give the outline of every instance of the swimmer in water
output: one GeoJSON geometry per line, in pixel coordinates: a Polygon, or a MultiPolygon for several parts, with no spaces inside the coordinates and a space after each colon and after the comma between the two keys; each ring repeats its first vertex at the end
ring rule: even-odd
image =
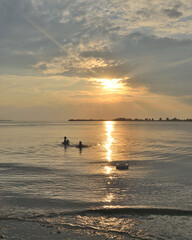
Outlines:
{"type": "Polygon", "coordinates": [[[82,142],[80,141],[78,146],[76,147],[81,148],[83,147],[83,146],[82,142]]]}
{"type": "Polygon", "coordinates": [[[61,143],[65,145],[65,146],[70,144],[70,142],[67,138],[65,135],[64,140],[65,141],[61,143]]]}

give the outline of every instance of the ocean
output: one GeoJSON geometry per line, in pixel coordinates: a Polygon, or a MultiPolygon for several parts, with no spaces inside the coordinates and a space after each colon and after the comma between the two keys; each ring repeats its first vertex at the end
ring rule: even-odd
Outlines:
{"type": "Polygon", "coordinates": [[[0,121],[0,234],[2,238],[9,239],[94,239],[192,239],[192,122],[145,122],[81,121],[54,123],[56,122],[30,122],[0,121]],[[116,169],[116,164],[128,164],[130,169],[122,170],[116,169]],[[70,141],[70,146],[66,147],[62,144],[65,135],[70,141]],[[87,147],[80,149],[76,147],[80,140],[87,147]]]}

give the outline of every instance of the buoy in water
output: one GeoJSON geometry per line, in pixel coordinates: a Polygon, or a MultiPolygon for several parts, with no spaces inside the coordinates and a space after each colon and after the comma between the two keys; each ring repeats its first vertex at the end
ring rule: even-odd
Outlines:
{"type": "Polygon", "coordinates": [[[128,164],[124,164],[120,163],[122,164],[117,164],[116,167],[117,170],[128,170],[129,169],[129,165],[128,164]]]}

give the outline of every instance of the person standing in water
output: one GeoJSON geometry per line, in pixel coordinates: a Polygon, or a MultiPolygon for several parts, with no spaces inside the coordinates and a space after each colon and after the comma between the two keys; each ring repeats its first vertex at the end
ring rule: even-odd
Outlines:
{"type": "Polygon", "coordinates": [[[82,142],[80,140],[78,147],[78,148],[82,148],[83,146],[82,142]]]}
{"type": "Polygon", "coordinates": [[[68,140],[66,136],[65,135],[64,140],[62,143],[62,144],[66,145],[65,146],[70,144],[70,141],[68,140]]]}

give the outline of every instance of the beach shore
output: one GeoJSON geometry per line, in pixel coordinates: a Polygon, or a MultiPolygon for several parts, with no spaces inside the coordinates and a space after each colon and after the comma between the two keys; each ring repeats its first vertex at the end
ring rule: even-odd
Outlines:
{"type": "Polygon", "coordinates": [[[98,240],[115,239],[124,239],[123,236],[116,237],[111,234],[100,233],[97,232],[92,230],[82,229],[76,229],[78,230],[63,228],[62,229],[58,226],[55,226],[47,224],[35,222],[26,221],[14,220],[10,219],[12,220],[0,220],[0,239],[25,240],[64,240],[62,239],[69,240],[73,240],[71,239],[80,240],[98,240]]]}

